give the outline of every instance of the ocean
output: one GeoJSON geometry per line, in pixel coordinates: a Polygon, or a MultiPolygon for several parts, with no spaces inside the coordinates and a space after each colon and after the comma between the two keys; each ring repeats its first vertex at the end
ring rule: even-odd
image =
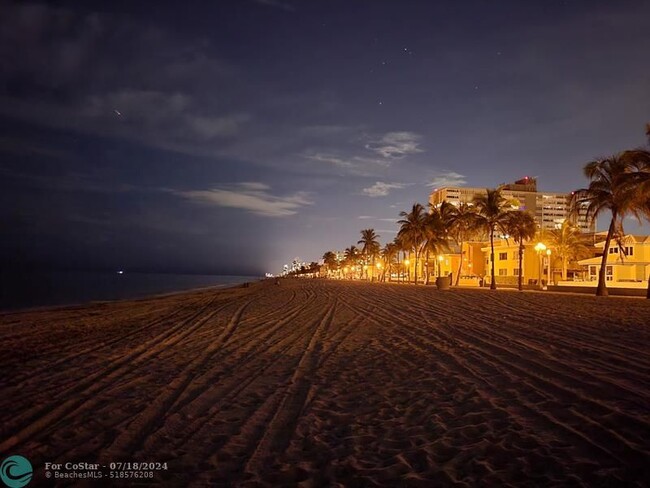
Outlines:
{"type": "Polygon", "coordinates": [[[226,287],[260,279],[260,277],[242,276],[165,274],[152,273],[82,272],[0,272],[0,311],[16,310],[35,307],[81,304],[90,302],[136,298],[152,295],[212,286],[226,287]]]}

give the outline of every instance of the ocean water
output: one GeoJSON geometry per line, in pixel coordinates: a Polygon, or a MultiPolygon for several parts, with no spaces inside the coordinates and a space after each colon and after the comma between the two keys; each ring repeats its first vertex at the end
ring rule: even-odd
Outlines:
{"type": "Polygon", "coordinates": [[[96,301],[127,299],[204,287],[213,286],[225,287],[257,280],[260,277],[241,276],[161,274],[153,273],[129,273],[119,274],[115,272],[13,272],[8,273],[0,271],[0,311],[15,310],[35,307],[80,304],[96,301]]]}

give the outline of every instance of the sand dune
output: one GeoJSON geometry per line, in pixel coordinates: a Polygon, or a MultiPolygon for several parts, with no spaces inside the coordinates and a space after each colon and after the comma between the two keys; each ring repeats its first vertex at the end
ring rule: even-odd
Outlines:
{"type": "Polygon", "coordinates": [[[155,482],[172,485],[281,486],[647,486],[650,475],[650,300],[482,290],[437,291],[432,287],[287,279],[279,287],[265,281],[246,288],[201,291],[158,298],[0,315],[0,426],[0,453],[23,453],[33,462],[35,483],[44,480],[43,462],[78,462],[147,461],[168,462],[169,470],[155,473],[155,482]]]}

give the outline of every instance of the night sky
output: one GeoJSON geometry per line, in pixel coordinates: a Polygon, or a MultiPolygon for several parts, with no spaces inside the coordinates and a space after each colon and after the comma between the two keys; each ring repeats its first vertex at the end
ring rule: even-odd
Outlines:
{"type": "Polygon", "coordinates": [[[360,1],[263,0],[160,2],[9,2],[0,2],[0,266],[243,274],[275,272],[296,256],[308,261],[320,259],[324,251],[355,245],[361,229],[373,227],[385,242],[394,238],[398,213],[417,201],[425,204],[431,188],[445,184],[490,187],[528,175],[537,177],[540,190],[567,191],[587,185],[581,171],[586,161],[645,144],[644,125],[650,121],[650,1],[360,1]]]}

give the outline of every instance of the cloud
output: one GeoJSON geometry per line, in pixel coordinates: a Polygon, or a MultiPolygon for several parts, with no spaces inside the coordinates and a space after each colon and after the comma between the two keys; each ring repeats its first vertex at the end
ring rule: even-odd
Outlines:
{"type": "Polygon", "coordinates": [[[264,5],[282,10],[291,12],[295,11],[295,7],[285,2],[282,2],[278,0],[254,0],[256,4],[264,5]]]}
{"type": "Polygon", "coordinates": [[[451,171],[444,171],[434,176],[430,183],[426,185],[433,188],[439,188],[451,186],[463,186],[466,182],[465,176],[455,172],[451,171]]]}
{"type": "Polygon", "coordinates": [[[362,193],[370,197],[378,197],[387,196],[392,189],[399,189],[404,188],[405,185],[401,183],[393,183],[377,182],[370,187],[362,189],[362,193]]]}
{"type": "Polygon", "coordinates": [[[198,116],[190,116],[185,119],[189,126],[193,129],[195,134],[200,137],[207,140],[215,138],[222,138],[234,136],[238,134],[242,125],[250,119],[250,115],[243,113],[214,117],[198,116]]]}
{"type": "Polygon", "coordinates": [[[195,203],[199,204],[241,209],[260,216],[269,217],[283,217],[295,215],[301,207],[313,204],[308,198],[308,194],[304,192],[299,192],[286,196],[277,196],[269,193],[270,187],[264,183],[254,182],[244,182],[228,187],[205,190],[171,191],[176,195],[187,199],[195,203]]]}
{"type": "Polygon", "coordinates": [[[339,157],[327,154],[317,153],[305,156],[309,159],[316,161],[330,164],[337,167],[344,168],[351,168],[355,166],[350,160],[346,160],[339,157]]]}
{"type": "Polygon", "coordinates": [[[373,176],[390,165],[390,161],[380,158],[373,158],[361,156],[343,157],[335,154],[327,153],[320,153],[316,153],[303,155],[307,159],[332,166],[341,170],[343,170],[347,173],[359,176],[373,176]]]}
{"type": "Polygon", "coordinates": [[[362,216],[358,216],[358,219],[370,220],[374,220],[386,222],[395,222],[398,220],[395,218],[379,218],[371,216],[363,215],[362,216]]]}
{"type": "Polygon", "coordinates": [[[234,139],[251,117],[237,102],[241,89],[236,70],[222,60],[214,57],[212,46],[203,40],[182,39],[150,23],[120,14],[74,11],[70,9],[24,2],[4,4],[0,21],[0,115],[58,128],[134,141],[153,147],[193,154],[214,155],[226,139],[234,139]]]}
{"type": "Polygon", "coordinates": [[[401,159],[408,155],[424,152],[419,147],[419,141],[421,137],[417,133],[402,131],[404,132],[390,132],[385,134],[378,140],[372,141],[364,146],[368,149],[375,152],[384,158],[391,159],[401,159]]]}

